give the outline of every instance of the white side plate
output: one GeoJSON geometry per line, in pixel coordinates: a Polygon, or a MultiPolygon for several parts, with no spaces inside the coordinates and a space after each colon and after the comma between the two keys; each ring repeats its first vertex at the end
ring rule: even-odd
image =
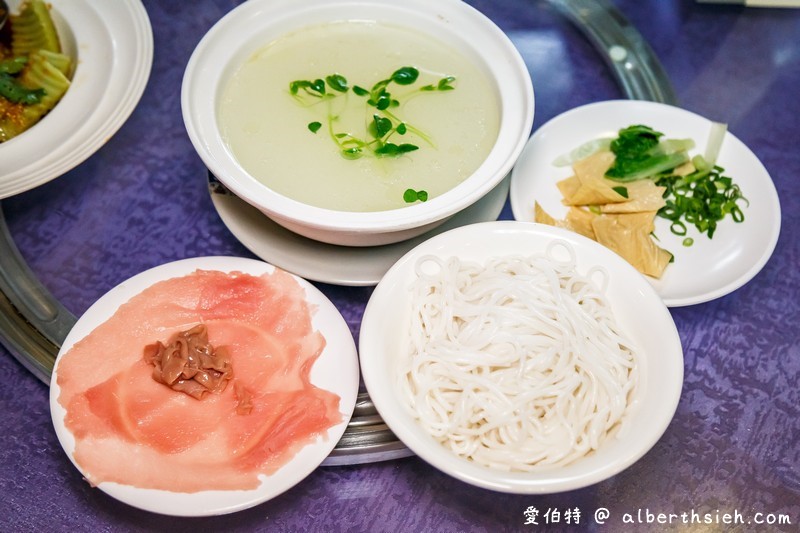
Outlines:
{"type": "MultiPolygon", "coordinates": [[[[766,169],[753,152],[729,131],[725,137],[717,162],[741,189],[750,206],[742,207],[745,219],[742,223],[735,223],[728,217],[719,224],[712,240],[687,223],[687,236],[695,239],[691,247],[682,246],[683,237],[672,234],[668,220],[656,216],[656,234],[659,245],[675,255],[674,262],[669,265],[661,279],[647,278],[667,305],[673,307],[692,305],[716,299],[737,289],[752,279],[768,261],[778,240],[781,222],[780,204],[775,187],[766,169]]],[[[596,138],[616,136],[619,129],[635,124],[647,125],[665,134],[665,138],[692,138],[696,144],[695,153],[703,153],[712,121],[686,110],[661,103],[627,100],[618,100],[590,104],[566,112],[552,119],[534,133],[512,173],[510,192],[511,207],[516,220],[534,221],[534,201],[555,218],[562,218],[566,213],[556,182],[571,175],[571,167],[557,167],[552,163],[558,156],[568,153],[585,142],[596,138]]]]}
{"type": "MultiPolygon", "coordinates": [[[[302,278],[295,278],[304,289],[313,314],[311,325],[325,337],[326,346],[314,365],[311,374],[312,384],[339,395],[342,421],[329,429],[326,435],[301,449],[291,460],[272,475],[263,477],[259,487],[252,490],[222,491],[205,491],[194,493],[182,493],[147,489],[107,482],[100,483],[97,487],[116,499],[138,508],[162,514],[186,516],[204,516],[225,514],[248,508],[268,500],[284,492],[308,476],[331,452],[343,434],[354,409],[359,386],[358,358],[354,341],[348,326],[339,312],[326,296],[302,278]]],[[[74,463],[75,438],[64,424],[66,411],[57,400],[60,394],[57,377],[61,358],[73,345],[114,314],[121,305],[148,287],[160,281],[189,274],[198,269],[227,272],[236,271],[257,275],[272,272],[275,267],[257,260],[231,257],[203,257],[183,260],[162,265],[143,272],[122,283],[107,293],[88,309],[68,335],[56,361],[51,383],[50,398],[51,413],[56,433],[65,451],[74,463]]]]}

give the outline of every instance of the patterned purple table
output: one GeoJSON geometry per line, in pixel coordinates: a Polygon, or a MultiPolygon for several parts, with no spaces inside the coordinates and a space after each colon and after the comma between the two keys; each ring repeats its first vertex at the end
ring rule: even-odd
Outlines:
{"type": "MultiPolygon", "coordinates": [[[[795,529],[800,521],[800,246],[800,150],[800,10],[763,9],[699,4],[687,0],[617,1],[617,5],[652,46],[671,79],[680,106],[722,121],[760,157],[774,179],[783,206],[782,233],[772,260],[747,286],[710,303],[672,310],[685,349],[685,385],[676,416],[663,437],[644,458],[614,478],[582,490],[546,496],[512,496],[479,489],[451,479],[415,457],[366,465],[320,468],[294,488],[271,501],[233,516],[201,519],[179,519],[150,514],[121,504],[83,482],[60,448],[50,422],[47,388],[0,347],[0,410],[5,413],[0,438],[0,529],[28,531],[69,530],[273,530],[438,531],[545,529],[663,530],[657,519],[671,520],[672,528],[756,530],[795,529]],[[597,523],[594,512],[603,507],[611,513],[604,526],[597,523]],[[536,508],[538,525],[526,524],[525,510],[536,508]],[[723,525],[727,513],[744,524],[723,525]],[[756,526],[758,520],[777,523],[756,526]],[[697,524],[707,519],[720,524],[697,524]]],[[[213,23],[238,3],[233,0],[208,0],[191,3],[145,0],[154,31],[155,53],[151,79],[139,105],[123,128],[90,159],[53,182],[2,201],[7,223],[22,254],[43,283],[76,316],[110,288],[131,275],[164,262],[200,255],[251,255],[224,226],[208,198],[205,169],[190,144],[182,124],[179,96],[183,69],[196,43],[213,23]]],[[[562,111],[585,103],[624,96],[595,49],[575,27],[546,2],[470,1],[499,24],[522,51],[533,77],[537,101],[534,129],[562,111]]],[[[319,285],[345,315],[355,337],[371,289],[319,285]]],[[[507,205],[500,218],[512,218],[507,205]]]]}

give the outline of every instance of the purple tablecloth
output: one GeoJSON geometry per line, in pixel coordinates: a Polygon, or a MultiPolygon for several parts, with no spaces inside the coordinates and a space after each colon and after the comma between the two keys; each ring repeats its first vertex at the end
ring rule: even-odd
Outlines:
{"type": "MultiPolygon", "coordinates": [[[[685,384],[675,418],[661,439],[643,459],[613,478],[581,490],[546,496],[507,495],[473,487],[444,475],[416,457],[367,465],[319,468],[300,484],[265,504],[224,518],[180,519],[151,514],[123,505],[85,483],[61,450],[49,416],[48,389],[0,347],[0,412],[0,521],[2,530],[261,530],[447,531],[567,528],[616,531],[649,528],[662,531],[657,519],[671,520],[672,528],[759,530],[796,528],[800,520],[800,243],[800,89],[800,10],[715,6],[683,0],[625,1],[616,4],[650,43],[671,78],[681,107],[723,122],[757,154],[771,174],[782,202],[782,232],[775,253],[762,271],[746,286],[713,302],[671,310],[685,350],[685,384]],[[525,510],[536,508],[538,525],[526,524],[525,510]],[[601,526],[594,513],[604,507],[611,514],[601,526]],[[723,525],[726,512],[740,524],[723,525]],[[758,520],[785,524],[756,525],[758,520]],[[708,519],[720,524],[697,524],[708,519]]],[[[189,141],[181,119],[180,88],[184,68],[195,45],[212,24],[238,3],[232,0],[182,1],[144,0],[154,30],[155,52],[151,78],[140,103],[122,129],[88,160],[55,181],[3,201],[7,221],[19,249],[42,281],[66,307],[78,316],[107,290],[130,276],[164,262],[201,255],[251,255],[224,226],[208,198],[205,170],[189,141]]],[[[624,96],[607,67],[583,35],[545,2],[479,0],[471,2],[497,22],[523,52],[537,91],[534,129],[561,112],[581,104],[624,96]]],[[[318,285],[342,311],[355,337],[371,289],[318,285]]],[[[507,205],[500,218],[512,218],[507,205]]]]}

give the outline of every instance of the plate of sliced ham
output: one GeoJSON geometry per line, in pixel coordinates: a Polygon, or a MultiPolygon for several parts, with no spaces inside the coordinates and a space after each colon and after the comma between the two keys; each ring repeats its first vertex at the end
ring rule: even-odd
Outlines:
{"type": "Polygon", "coordinates": [[[155,267],[129,279],[105,294],[80,318],[64,342],[54,368],[50,395],[52,419],[59,440],[74,465],[91,485],[132,506],[162,514],[181,516],[205,516],[231,513],[265,502],[300,482],[326,458],[344,432],[354,409],[359,383],[358,359],[352,333],[336,307],[309,282],[261,261],[230,257],[206,257],[183,260],[155,267]]]}

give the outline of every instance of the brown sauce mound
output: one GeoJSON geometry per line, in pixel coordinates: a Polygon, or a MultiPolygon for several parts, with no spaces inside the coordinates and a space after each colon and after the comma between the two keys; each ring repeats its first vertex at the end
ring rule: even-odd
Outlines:
{"type": "Polygon", "coordinates": [[[225,347],[214,348],[209,342],[207,328],[203,323],[186,330],[174,334],[165,345],[159,341],[144,348],[143,356],[145,361],[154,366],[152,376],[154,380],[180,392],[185,393],[199,400],[208,392],[221,393],[233,377],[233,370],[230,357],[225,347]]]}

